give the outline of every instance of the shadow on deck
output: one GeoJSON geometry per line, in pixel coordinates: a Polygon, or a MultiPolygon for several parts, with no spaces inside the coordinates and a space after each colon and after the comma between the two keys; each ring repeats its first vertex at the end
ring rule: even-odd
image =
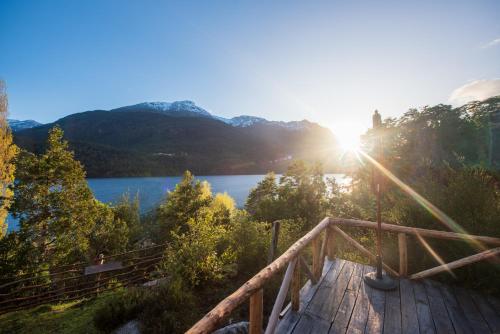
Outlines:
{"type": "Polygon", "coordinates": [[[373,271],[373,267],[340,259],[325,262],[320,282],[313,286],[309,280],[300,291],[300,308],[297,313],[288,308],[279,323],[275,333],[430,333],[500,333],[500,300],[490,296],[486,297],[465,289],[449,287],[438,282],[426,279],[418,281],[405,279],[398,280],[398,289],[387,292],[373,289],[364,283],[363,274],[373,271]]]}

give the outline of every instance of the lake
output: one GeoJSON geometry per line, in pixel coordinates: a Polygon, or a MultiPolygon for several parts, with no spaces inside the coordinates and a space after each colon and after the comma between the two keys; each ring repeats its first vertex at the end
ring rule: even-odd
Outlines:
{"type": "MultiPolygon", "coordinates": [[[[132,196],[139,195],[140,205],[141,212],[146,212],[154,207],[164,198],[168,191],[172,191],[177,183],[181,180],[181,176],[176,176],[172,177],[137,177],[115,178],[91,178],[87,179],[89,185],[94,195],[99,201],[112,204],[117,202],[123,194],[127,193],[132,196]]],[[[238,207],[243,207],[250,190],[258,184],[266,175],[220,175],[218,176],[198,176],[197,179],[209,181],[213,193],[226,192],[234,198],[238,207]]],[[[349,183],[350,178],[342,174],[328,174],[324,177],[334,177],[338,183],[345,185],[349,183]]],[[[12,217],[8,217],[8,231],[17,230],[17,222],[12,217]]]]}

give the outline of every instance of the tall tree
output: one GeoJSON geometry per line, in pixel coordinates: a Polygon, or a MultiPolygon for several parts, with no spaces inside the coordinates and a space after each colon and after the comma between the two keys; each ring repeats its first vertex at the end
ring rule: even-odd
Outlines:
{"type": "Polygon", "coordinates": [[[178,183],[173,191],[169,192],[164,203],[159,206],[156,217],[160,228],[160,238],[164,240],[170,238],[170,232],[177,228],[184,232],[187,228],[187,224],[188,220],[195,217],[201,208],[210,206],[212,199],[212,195],[209,184],[195,179],[193,175],[187,170],[183,176],[182,180],[178,183]]]}
{"type": "Polygon", "coordinates": [[[13,144],[11,132],[7,121],[8,101],[4,81],[0,80],[0,239],[6,234],[7,225],[5,222],[11,201],[12,193],[11,189],[9,188],[14,179],[15,166],[13,162],[18,151],[17,147],[13,144]]]}
{"type": "Polygon", "coordinates": [[[283,218],[282,215],[283,214],[278,196],[278,187],[275,174],[271,172],[266,175],[264,179],[258,183],[256,187],[251,190],[245,204],[245,208],[252,216],[256,220],[270,223],[275,220],[283,218]]]}
{"type": "Polygon", "coordinates": [[[89,237],[93,230],[98,216],[101,212],[85,179],[85,173],[83,167],[74,157],[73,152],[69,150],[68,144],[63,138],[63,132],[57,125],[49,132],[47,152],[39,156],[24,151],[19,157],[12,211],[15,217],[19,218],[20,230],[20,238],[25,245],[31,245],[32,249],[30,260],[36,263],[56,264],[69,262],[82,258],[89,248],[89,237]]]}

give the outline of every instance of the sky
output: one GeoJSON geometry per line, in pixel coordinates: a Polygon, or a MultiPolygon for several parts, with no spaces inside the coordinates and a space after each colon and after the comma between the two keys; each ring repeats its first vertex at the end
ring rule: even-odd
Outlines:
{"type": "Polygon", "coordinates": [[[8,86],[10,118],[51,122],[72,113],[98,109],[108,109],[148,101],[192,100],[198,105],[219,116],[230,117],[245,114],[286,121],[307,119],[331,128],[339,136],[355,136],[370,126],[372,110],[378,109],[384,117],[395,117],[414,107],[444,103],[457,105],[472,100],[500,94],[500,1],[216,1],[113,1],[109,0],[53,1],[0,0],[0,76],[8,86]]]}

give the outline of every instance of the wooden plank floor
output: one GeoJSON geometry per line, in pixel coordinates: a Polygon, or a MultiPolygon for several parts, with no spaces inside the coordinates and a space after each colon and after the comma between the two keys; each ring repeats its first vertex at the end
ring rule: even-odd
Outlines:
{"type": "Polygon", "coordinates": [[[278,324],[276,333],[347,333],[351,334],[388,333],[402,333],[406,334],[431,333],[500,333],[500,301],[490,296],[486,297],[464,289],[452,288],[431,280],[415,281],[400,279],[396,290],[385,292],[373,289],[363,282],[363,274],[373,271],[373,267],[339,259],[332,261],[326,261],[320,282],[314,286],[309,282],[302,288],[300,308],[298,312],[288,310],[278,324]]]}

